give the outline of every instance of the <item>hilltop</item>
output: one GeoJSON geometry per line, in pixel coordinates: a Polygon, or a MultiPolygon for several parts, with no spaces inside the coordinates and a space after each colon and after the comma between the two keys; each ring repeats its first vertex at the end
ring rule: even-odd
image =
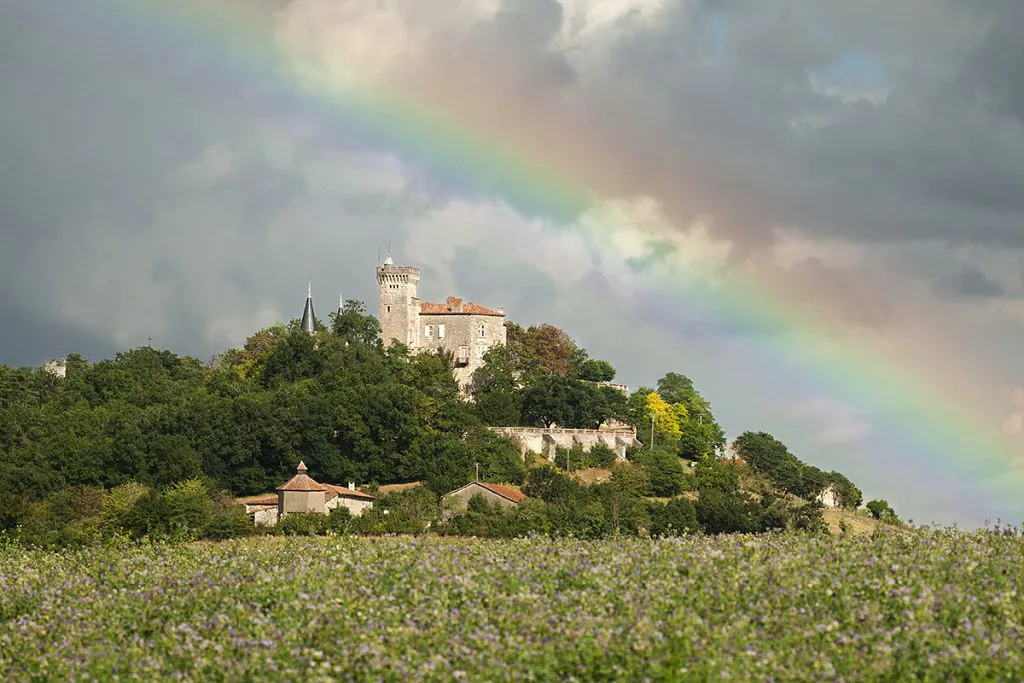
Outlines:
{"type": "MultiPolygon", "coordinates": [[[[321,481],[383,485],[422,480],[432,500],[480,476],[481,480],[519,486],[533,501],[514,522],[506,520],[486,533],[509,533],[516,528],[589,535],[657,529],[701,529],[709,533],[820,525],[821,516],[803,503],[823,497],[839,507],[856,508],[862,501],[858,487],[838,472],[825,472],[797,458],[769,434],[746,432],[729,444],[709,405],[685,375],[669,371],[656,385],[625,393],[610,362],[592,358],[558,327],[507,325],[507,344],[488,349],[467,388],[456,384],[453,355],[445,351],[412,353],[400,343],[383,349],[377,320],[352,300],[324,326],[304,331],[297,321],[256,332],[240,348],[227,350],[208,363],[146,346],[94,364],[72,353],[58,375],[45,370],[0,368],[0,529],[20,528],[38,541],[54,542],[111,527],[137,534],[167,534],[180,527],[201,536],[213,518],[219,534],[240,532],[244,523],[230,499],[271,491],[288,478],[301,459],[321,481]],[[636,443],[624,452],[629,462],[609,468],[617,454],[604,447],[558,449],[551,464],[535,455],[524,460],[520,443],[492,432],[491,427],[524,426],[595,429],[606,424],[643,425],[647,443],[636,443]],[[583,487],[561,473],[568,469],[608,469],[608,478],[583,487]],[[740,488],[741,473],[754,473],[764,482],[756,492],[740,488]]],[[[365,530],[422,529],[433,514],[419,502],[416,522],[400,522],[401,515],[363,520],[365,530]]],[[[414,492],[386,492],[382,502],[399,511],[414,492]]],[[[891,515],[891,508],[875,506],[881,515],[891,515]]]]}

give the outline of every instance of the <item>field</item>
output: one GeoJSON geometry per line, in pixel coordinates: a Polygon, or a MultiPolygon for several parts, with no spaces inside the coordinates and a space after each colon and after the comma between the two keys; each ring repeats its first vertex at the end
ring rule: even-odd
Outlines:
{"type": "Polygon", "coordinates": [[[0,547],[0,675],[3,680],[127,679],[282,680],[432,680],[755,679],[905,680],[911,677],[1024,680],[1024,602],[1019,594],[1024,576],[1024,546],[1019,535],[924,531],[839,538],[788,534],[651,541],[632,539],[592,542],[540,539],[501,541],[425,538],[262,538],[214,544],[114,546],[59,553],[0,547]]]}

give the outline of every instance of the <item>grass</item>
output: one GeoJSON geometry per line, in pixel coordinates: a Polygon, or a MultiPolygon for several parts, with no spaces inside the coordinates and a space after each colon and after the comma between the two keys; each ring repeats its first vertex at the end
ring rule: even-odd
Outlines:
{"type": "Polygon", "coordinates": [[[523,680],[714,679],[983,680],[1024,678],[1024,602],[1020,598],[1024,569],[1021,537],[1014,535],[919,530],[841,538],[793,533],[750,536],[692,537],[675,540],[624,539],[592,542],[542,538],[505,541],[424,538],[267,538],[185,545],[120,545],[57,554],[8,546],[0,550],[0,677],[4,680],[158,679],[249,680],[523,680]]]}

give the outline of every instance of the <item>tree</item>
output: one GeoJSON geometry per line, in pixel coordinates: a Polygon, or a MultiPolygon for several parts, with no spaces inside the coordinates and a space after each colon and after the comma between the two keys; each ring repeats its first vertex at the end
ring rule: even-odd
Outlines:
{"type": "Polygon", "coordinates": [[[516,364],[516,368],[528,382],[528,378],[533,375],[546,373],[560,375],[568,375],[577,353],[577,346],[564,331],[550,324],[543,324],[525,329],[514,323],[508,323],[507,328],[507,342],[516,364]]]}
{"type": "Polygon", "coordinates": [[[828,474],[829,484],[833,487],[836,492],[839,505],[844,508],[855,509],[861,505],[862,501],[862,493],[858,487],[846,477],[839,472],[833,471],[828,474]]]}
{"type": "Polygon", "coordinates": [[[673,536],[679,536],[698,531],[700,527],[696,515],[696,511],[693,503],[685,498],[672,498],[667,504],[653,503],[651,509],[651,533],[656,536],[668,537],[673,536]]]}
{"type": "Polygon", "coordinates": [[[379,322],[374,316],[367,314],[363,302],[350,299],[345,301],[341,312],[330,313],[331,327],[334,334],[350,344],[361,344],[371,346],[377,346],[381,344],[379,322]]]}
{"type": "Polygon", "coordinates": [[[540,424],[546,427],[556,424],[562,427],[595,429],[608,419],[625,416],[626,398],[622,393],[611,387],[593,384],[567,376],[546,373],[537,377],[522,393],[523,421],[529,424],[540,424]]]}
{"type": "Polygon", "coordinates": [[[679,440],[682,434],[683,424],[687,418],[686,407],[679,403],[668,403],[656,392],[650,392],[644,398],[645,419],[649,420],[653,418],[656,433],[662,438],[670,440],[674,444],[679,440]]]}
{"type": "Polygon", "coordinates": [[[473,397],[474,407],[477,414],[484,423],[493,426],[515,426],[522,423],[522,395],[519,388],[514,358],[508,346],[496,346],[487,350],[484,355],[484,364],[473,373],[470,392],[473,397]]]}
{"type": "Polygon", "coordinates": [[[674,449],[658,446],[653,449],[641,449],[636,453],[635,462],[647,471],[650,483],[650,491],[653,495],[661,497],[673,497],[682,491],[683,485],[684,467],[674,449]]]}
{"type": "Polygon", "coordinates": [[[866,507],[874,518],[884,522],[894,523],[900,520],[888,502],[882,499],[875,499],[867,502],[866,507]]]}
{"type": "Polygon", "coordinates": [[[755,470],[786,491],[799,496],[803,489],[801,479],[803,463],[792,454],[785,445],[766,432],[744,432],[734,442],[735,451],[755,470]]]}

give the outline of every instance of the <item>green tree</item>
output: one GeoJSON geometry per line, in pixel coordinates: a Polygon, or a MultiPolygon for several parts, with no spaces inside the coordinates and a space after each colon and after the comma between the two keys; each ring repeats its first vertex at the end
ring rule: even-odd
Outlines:
{"type": "Polygon", "coordinates": [[[377,346],[381,344],[379,322],[374,316],[367,314],[363,302],[350,299],[345,301],[341,312],[330,314],[332,332],[346,342],[352,344],[361,344],[369,346],[377,346]]]}
{"type": "Polygon", "coordinates": [[[895,512],[888,502],[883,499],[875,499],[866,503],[866,507],[872,516],[876,519],[886,522],[893,523],[898,522],[899,519],[895,512]]]}
{"type": "Polygon", "coordinates": [[[474,405],[477,414],[484,423],[493,426],[514,426],[522,424],[522,398],[513,355],[508,346],[496,346],[485,352],[483,365],[473,373],[470,392],[473,397],[474,405]]]}

